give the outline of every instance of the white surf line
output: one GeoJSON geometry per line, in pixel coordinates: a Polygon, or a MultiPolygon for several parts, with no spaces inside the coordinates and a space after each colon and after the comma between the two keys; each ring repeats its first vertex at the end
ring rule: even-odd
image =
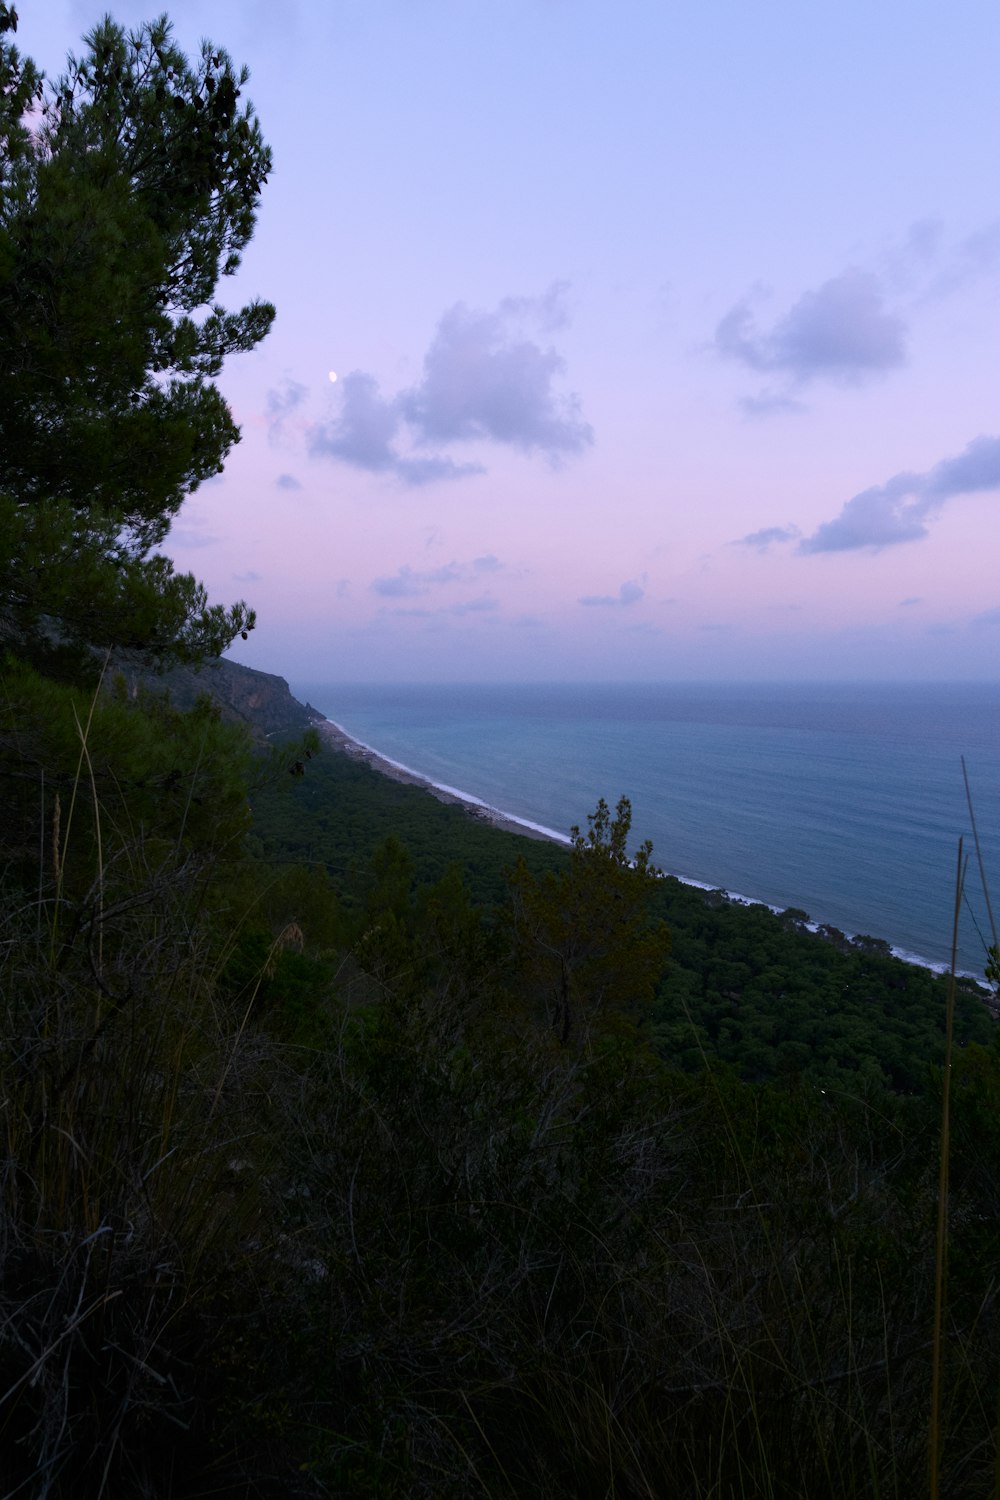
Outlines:
{"type": "MultiPolygon", "coordinates": [[[[573,845],[570,837],[546,826],[501,809],[472,794],[445,783],[438,782],[402,762],[396,760],[356,737],[341,724],[328,718],[324,721],[329,723],[353,745],[409,776],[426,787],[442,791],[469,805],[480,808],[496,817],[539,833],[566,846],[573,845]]],[[[663,874],[677,880],[683,885],[709,893],[718,891],[729,903],[746,906],[763,906],[779,916],[786,908],[670,871],[664,870],[663,874]]],[[[891,956],[911,965],[929,970],[937,974],[945,974],[950,970],[947,963],[932,960],[890,943],[891,956]]],[[[982,982],[981,977],[973,971],[957,970],[956,977],[982,982]]],[[[821,925],[833,925],[810,920],[802,925],[815,935],[821,925]]],[[[849,941],[860,935],[845,932],[844,936],[849,941]]]]}
{"type": "Polygon", "coordinates": [[[419,784],[445,793],[468,805],[479,808],[498,818],[544,835],[552,840],[569,845],[573,842],[568,836],[546,826],[501,809],[470,793],[446,783],[437,781],[412,767],[387,755],[373,746],[355,736],[342,725],[328,718],[328,722],[353,745],[373,756],[383,763],[412,777],[419,784]]]}

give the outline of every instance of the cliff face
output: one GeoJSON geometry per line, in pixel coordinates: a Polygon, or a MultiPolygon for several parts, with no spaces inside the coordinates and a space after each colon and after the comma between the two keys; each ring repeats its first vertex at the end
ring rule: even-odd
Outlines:
{"type": "Polygon", "coordinates": [[[246,722],[257,734],[268,735],[300,732],[309,725],[311,710],[293,697],[286,679],[221,659],[194,676],[202,691],[208,691],[220,703],[223,713],[246,722]]]}
{"type": "Polygon", "coordinates": [[[247,724],[256,738],[299,735],[310,724],[314,711],[294,698],[285,679],[220,658],[198,670],[178,668],[159,676],[126,676],[131,690],[135,691],[140,683],[155,691],[167,690],[173,703],[181,708],[190,707],[200,695],[208,695],[218,703],[225,718],[247,724]]]}

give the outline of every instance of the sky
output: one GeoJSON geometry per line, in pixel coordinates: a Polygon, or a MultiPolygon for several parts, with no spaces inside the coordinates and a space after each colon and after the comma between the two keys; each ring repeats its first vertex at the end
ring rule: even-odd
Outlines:
{"type": "MultiPolygon", "coordinates": [[[[258,610],[258,627],[233,658],[298,681],[598,680],[996,680],[1000,675],[1000,178],[1000,10],[993,0],[845,0],[819,7],[793,0],[376,0],[173,0],[175,38],[190,55],[206,35],[252,71],[248,88],[276,162],[241,269],[218,289],[230,307],[261,296],[278,306],[273,332],[254,352],[232,358],[219,381],[243,433],[222,474],[189,497],[164,548],[221,603],[243,597],[258,610]]],[[[84,0],[20,0],[17,45],[54,76],[108,6],[84,0]]],[[[132,26],[156,13],[124,0],[111,13],[132,26]]]]}

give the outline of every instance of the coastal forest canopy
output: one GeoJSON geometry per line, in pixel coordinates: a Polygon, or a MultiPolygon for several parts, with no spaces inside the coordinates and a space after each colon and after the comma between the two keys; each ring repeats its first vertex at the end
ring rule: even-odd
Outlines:
{"type": "Polygon", "coordinates": [[[227,355],[255,346],[270,328],[275,308],[259,300],[231,312],[215,299],[219,279],[234,273],[253,231],[259,195],[272,160],[244,91],[247,78],[223,51],[206,42],[193,66],[175,46],[165,16],[130,33],[106,18],[87,36],[85,49],[53,83],[15,49],[16,11],[0,3],[0,641],[19,655],[70,673],[95,672],[100,652],[126,650],[161,662],[217,655],[255,622],[247,605],[209,605],[203,587],[156,551],[185,497],[219,470],[240,433],[214,381],[227,355]]]}
{"type": "Polygon", "coordinates": [[[931,1479],[950,1497],[996,1494],[1000,1349],[1000,1056],[994,1023],[973,990],[956,997],[954,1058],[945,1063],[947,985],[864,944],[806,933],[802,913],[747,909],[657,875],[648,846],[631,846],[629,801],[599,805],[569,851],[490,828],[345,756],[326,754],[281,682],[209,661],[253,620],[246,605],[218,606],[156,551],[186,494],[220,467],[238,433],[213,381],[225,357],[263,338],[274,310],[260,302],[232,314],[212,299],[247,244],[271,160],[237,68],[213,45],[189,64],[162,19],[130,33],[105,20],[52,86],[14,48],[15,10],[0,3],[0,1493],[63,1500],[152,1497],[566,1500],[682,1494],[696,1500],[907,1500],[931,1479]]]}

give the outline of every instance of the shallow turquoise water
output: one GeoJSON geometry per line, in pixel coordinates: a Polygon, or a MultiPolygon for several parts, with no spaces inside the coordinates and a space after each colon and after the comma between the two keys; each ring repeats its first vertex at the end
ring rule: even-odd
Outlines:
{"type": "MultiPolygon", "coordinates": [[[[601,795],[613,804],[622,793],[631,797],[636,838],[652,838],[657,862],[672,873],[779,906],[802,906],[817,920],[886,938],[900,950],[938,964],[949,959],[957,838],[964,834],[972,852],[960,757],[966,757],[987,872],[994,877],[1000,917],[1000,685],[512,685],[358,686],[296,681],[291,687],[355,737],[431,779],[471,794],[508,813],[562,833],[585,820],[601,795]]],[[[961,955],[964,968],[981,971],[986,917],[973,853],[962,925],[961,955]]]]}

